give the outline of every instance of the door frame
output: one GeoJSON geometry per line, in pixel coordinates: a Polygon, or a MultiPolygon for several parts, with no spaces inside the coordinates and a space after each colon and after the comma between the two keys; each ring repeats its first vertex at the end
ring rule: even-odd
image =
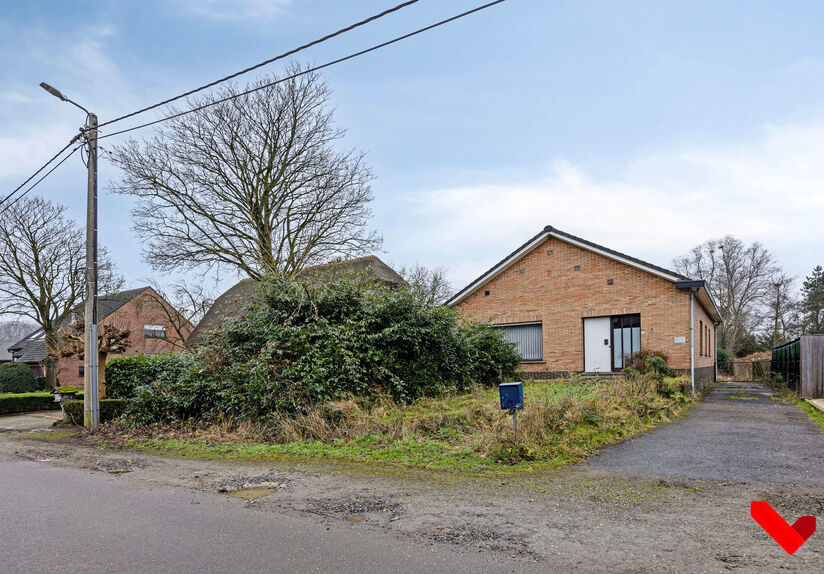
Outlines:
{"type": "MultiPolygon", "coordinates": [[[[626,317],[638,316],[639,322],[639,351],[641,348],[642,333],[640,320],[641,318],[641,312],[637,313],[628,313],[610,316],[610,352],[611,372],[621,372],[622,369],[616,369],[615,364],[615,356],[614,347],[615,343],[614,338],[614,328],[612,324],[613,320],[617,318],[626,317]]],[[[622,350],[623,352],[623,345],[622,350]]]]}

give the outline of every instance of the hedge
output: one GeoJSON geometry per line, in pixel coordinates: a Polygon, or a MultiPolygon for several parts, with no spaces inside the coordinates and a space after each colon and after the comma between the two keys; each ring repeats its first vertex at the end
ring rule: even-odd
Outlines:
{"type": "MultiPolygon", "coordinates": [[[[54,396],[49,390],[29,393],[4,393],[0,394],[0,415],[30,412],[45,410],[56,410],[60,409],[60,404],[54,401],[54,396]]],[[[84,394],[80,391],[76,396],[82,400],[84,394]]]]}
{"type": "Polygon", "coordinates": [[[8,393],[0,394],[0,414],[7,414],[46,410],[56,410],[60,408],[59,403],[54,402],[54,397],[50,392],[44,391],[42,392],[18,393],[8,393]]]}
{"type": "MultiPolygon", "coordinates": [[[[121,399],[103,399],[99,401],[99,419],[100,423],[112,420],[120,416],[125,411],[126,405],[126,401],[121,399]]],[[[64,421],[82,426],[84,414],[84,401],[80,400],[72,400],[63,402],[64,421]]]]}

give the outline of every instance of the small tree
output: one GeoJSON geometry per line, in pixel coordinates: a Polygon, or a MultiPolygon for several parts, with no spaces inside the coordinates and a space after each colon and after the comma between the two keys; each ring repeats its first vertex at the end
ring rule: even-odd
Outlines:
{"type": "MultiPolygon", "coordinates": [[[[106,398],[105,367],[108,354],[113,353],[123,353],[131,347],[132,343],[130,339],[132,331],[119,325],[113,321],[108,321],[100,325],[98,333],[98,391],[100,400],[106,398]]],[[[60,335],[63,342],[60,353],[64,357],[76,357],[84,359],[85,355],[85,330],[83,321],[79,320],[73,322],[69,329],[61,331],[60,335]]]]}
{"type": "MultiPolygon", "coordinates": [[[[43,329],[46,347],[46,383],[52,388],[56,385],[57,361],[60,351],[58,329],[69,318],[84,294],[85,244],[84,233],[77,224],[65,216],[66,207],[38,197],[25,197],[9,204],[0,220],[0,314],[28,317],[43,329]]],[[[119,289],[122,283],[105,251],[101,250],[99,268],[99,290],[104,293],[119,289]]]]}
{"type": "Polygon", "coordinates": [[[447,269],[443,267],[428,268],[417,264],[409,267],[405,266],[400,268],[398,272],[412,289],[421,293],[426,300],[431,303],[441,304],[448,300],[452,295],[454,291],[447,277],[447,269]]]}

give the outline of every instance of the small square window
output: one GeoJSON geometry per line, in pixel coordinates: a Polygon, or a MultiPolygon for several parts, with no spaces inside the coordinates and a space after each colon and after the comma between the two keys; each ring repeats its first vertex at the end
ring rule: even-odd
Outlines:
{"type": "Polygon", "coordinates": [[[579,271],[581,270],[581,266],[579,265],[575,265],[574,267],[574,271],[579,271]]]}
{"type": "Polygon", "coordinates": [[[166,329],[164,325],[159,325],[146,324],[144,327],[144,338],[153,338],[166,339],[166,329]]]}
{"type": "Polygon", "coordinates": [[[548,249],[546,252],[547,255],[553,255],[553,249],[548,249]]]}
{"type": "Polygon", "coordinates": [[[488,291],[484,291],[484,296],[488,296],[490,295],[490,291],[486,290],[488,291]]]}
{"type": "Polygon", "coordinates": [[[614,284],[614,280],[612,279],[608,279],[607,281],[607,285],[612,285],[614,284]]]}
{"type": "Polygon", "coordinates": [[[84,375],[84,366],[82,365],[81,364],[78,368],[78,375],[79,377],[83,377],[84,375]]]}
{"type": "Polygon", "coordinates": [[[521,275],[525,274],[525,269],[521,268],[520,270],[519,268],[519,274],[521,275]]]}

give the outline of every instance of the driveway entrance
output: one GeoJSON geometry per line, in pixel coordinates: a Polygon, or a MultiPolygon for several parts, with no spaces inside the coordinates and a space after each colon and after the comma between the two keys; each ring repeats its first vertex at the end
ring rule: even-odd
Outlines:
{"type": "Polygon", "coordinates": [[[774,399],[770,390],[761,383],[721,383],[702,401],[693,406],[685,416],[637,438],[606,449],[585,463],[588,467],[613,473],[676,476],[690,478],[704,478],[747,483],[774,484],[793,484],[824,488],[824,429],[794,404],[774,399]]]}

